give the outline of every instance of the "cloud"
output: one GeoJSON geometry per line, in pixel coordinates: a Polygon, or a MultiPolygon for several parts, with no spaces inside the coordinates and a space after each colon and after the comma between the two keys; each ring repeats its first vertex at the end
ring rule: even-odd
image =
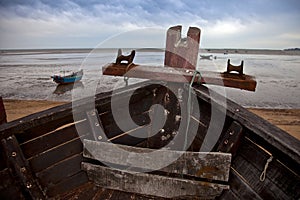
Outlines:
{"type": "Polygon", "coordinates": [[[254,0],[250,1],[244,0],[237,1],[233,0],[224,1],[208,0],[195,1],[165,0],[131,0],[127,1],[115,0],[108,1],[84,0],[67,0],[63,1],[55,0],[50,1],[42,0],[0,0],[0,48],[33,48],[37,46],[42,47],[92,47],[112,35],[141,28],[151,27],[165,29],[176,24],[182,24],[184,28],[184,35],[189,25],[202,28],[202,41],[203,47],[258,47],[265,44],[264,48],[272,47],[283,48],[282,43],[275,40],[285,40],[284,45],[299,44],[299,40],[297,36],[299,32],[300,4],[295,0],[254,0]]]}

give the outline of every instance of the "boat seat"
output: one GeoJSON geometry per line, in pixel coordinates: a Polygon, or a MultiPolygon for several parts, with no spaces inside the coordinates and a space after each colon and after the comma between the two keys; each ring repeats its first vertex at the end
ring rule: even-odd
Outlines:
{"type": "Polygon", "coordinates": [[[197,196],[203,198],[209,197],[214,198],[222,193],[223,190],[229,189],[228,183],[231,159],[231,154],[227,153],[213,152],[186,152],[163,149],[154,149],[142,148],[104,142],[89,140],[83,140],[84,150],[82,155],[90,161],[82,162],[81,168],[86,171],[89,179],[96,185],[107,189],[111,189],[140,194],[166,198],[187,198],[197,196]],[[170,164],[162,163],[171,160],[170,164]]]}

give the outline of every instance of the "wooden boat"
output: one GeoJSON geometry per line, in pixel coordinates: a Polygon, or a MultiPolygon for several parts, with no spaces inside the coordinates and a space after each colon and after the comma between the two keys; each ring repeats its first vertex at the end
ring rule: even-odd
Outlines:
{"type": "Polygon", "coordinates": [[[50,77],[54,80],[53,81],[59,84],[71,84],[77,82],[81,80],[83,76],[83,70],[81,69],[80,71],[71,73],[72,74],[66,75],[54,75],[50,77]]]}
{"type": "MultiPolygon", "coordinates": [[[[222,132],[210,154],[216,156],[216,160],[203,169],[198,178],[196,173],[188,176],[178,169],[178,174],[159,170],[153,172],[135,176],[127,170],[115,170],[107,171],[103,164],[95,161],[89,154],[85,153],[83,145],[94,145],[89,141],[98,141],[102,137],[94,118],[90,115],[87,106],[88,99],[79,101],[73,109],[71,103],[40,112],[0,126],[1,143],[0,188],[0,199],[44,199],[48,198],[67,199],[131,199],[139,198],[144,199],[176,197],[180,198],[195,197],[226,199],[299,199],[300,191],[300,142],[288,134],[259,117],[227,99],[227,106],[224,112],[223,105],[218,103],[218,98],[211,98],[206,87],[202,86],[194,86],[200,108],[200,118],[195,118],[191,113],[191,121],[197,128],[197,135],[188,149],[189,153],[196,153],[186,156],[190,162],[193,156],[199,154],[199,150],[204,144],[205,138],[209,131],[209,124],[212,117],[212,105],[217,105],[216,115],[226,114],[225,122],[222,132]],[[72,110],[79,110],[82,114],[82,118],[74,120],[72,110]],[[141,184],[145,184],[151,193],[144,191],[141,184]],[[265,178],[262,182],[260,178],[265,169],[265,178]],[[79,135],[80,130],[86,133],[79,135]],[[229,169],[229,176],[227,175],[226,169],[229,169]],[[176,190],[182,192],[177,195],[176,190]],[[267,161],[272,157],[272,162],[267,161]],[[130,181],[126,186],[125,181],[130,181]],[[159,188],[154,187],[159,183],[159,188]],[[181,188],[183,183],[187,184],[181,188]],[[222,176],[226,177],[218,180],[222,176]]],[[[167,144],[171,139],[172,134],[178,127],[176,120],[178,110],[174,109],[174,98],[171,94],[167,100],[167,82],[160,85],[155,84],[145,87],[141,86],[150,84],[143,83],[126,87],[114,92],[114,98],[120,101],[134,91],[130,104],[132,119],[141,126],[151,125],[150,117],[152,104],[161,103],[169,112],[164,131],[148,139],[134,137],[129,134],[133,131],[138,132],[138,129],[129,129],[125,132],[119,129],[112,116],[111,109],[112,93],[106,93],[98,94],[95,99],[96,115],[100,120],[106,136],[110,142],[131,147],[141,147],[149,149],[157,149],[167,144]]],[[[126,112],[120,108],[119,113],[126,112]]],[[[184,167],[182,163],[177,168],[184,167]]],[[[198,165],[202,165],[199,160],[198,165]]]]}
{"type": "Polygon", "coordinates": [[[168,81],[145,81],[109,92],[98,94],[91,98],[87,98],[46,110],[0,126],[1,147],[0,178],[0,199],[176,199],[300,199],[300,142],[285,132],[233,102],[209,90],[203,85],[194,83],[189,88],[183,83],[176,83],[168,81]],[[175,159],[166,166],[157,168],[162,162],[175,156],[175,159]],[[165,118],[162,128],[157,129],[162,114],[165,118]],[[127,120],[127,113],[136,125],[121,122],[127,120]],[[158,153],[154,163],[149,155],[153,152],[158,153]],[[196,99],[189,100],[191,90],[196,99]],[[129,101],[129,109],[123,106],[125,101],[129,101]],[[121,121],[116,120],[115,112],[121,121]],[[188,151],[183,151],[185,146],[188,151]]]}
{"type": "Polygon", "coordinates": [[[211,60],[213,56],[214,55],[200,55],[200,59],[206,59],[211,60]]]}

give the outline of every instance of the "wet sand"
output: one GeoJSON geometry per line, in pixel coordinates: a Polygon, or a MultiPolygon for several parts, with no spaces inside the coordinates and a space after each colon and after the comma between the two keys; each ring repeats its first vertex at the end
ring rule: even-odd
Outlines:
{"type": "MultiPolygon", "coordinates": [[[[293,136],[300,140],[300,109],[248,109],[263,118],[269,121],[273,124],[284,130],[293,136]]],[[[12,121],[19,118],[47,109],[60,105],[67,103],[65,102],[42,101],[30,100],[16,100],[4,99],[4,105],[6,110],[7,116],[7,121],[12,121]]]]}
{"type": "Polygon", "coordinates": [[[34,113],[38,112],[57,106],[67,103],[68,102],[58,102],[42,100],[15,100],[5,99],[3,100],[6,112],[8,122],[21,118],[34,113]]]}
{"type": "Polygon", "coordinates": [[[300,109],[248,109],[251,111],[261,117],[267,120],[278,127],[292,135],[300,140],[300,109]]]}

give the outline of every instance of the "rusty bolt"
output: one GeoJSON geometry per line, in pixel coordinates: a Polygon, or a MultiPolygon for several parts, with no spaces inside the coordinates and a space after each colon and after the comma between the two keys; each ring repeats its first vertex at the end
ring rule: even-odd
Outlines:
{"type": "Polygon", "coordinates": [[[102,138],[102,136],[98,136],[98,140],[101,140],[102,138]]]}
{"type": "Polygon", "coordinates": [[[227,145],[229,141],[227,139],[226,141],[225,139],[224,144],[227,145]]]}
{"type": "Polygon", "coordinates": [[[12,152],[11,156],[14,157],[16,157],[17,153],[16,152],[12,152]]]}
{"type": "Polygon", "coordinates": [[[28,189],[32,187],[32,184],[29,182],[27,182],[26,186],[28,189]]]}
{"type": "Polygon", "coordinates": [[[99,126],[99,122],[98,124],[96,121],[95,126],[99,126]]]}

